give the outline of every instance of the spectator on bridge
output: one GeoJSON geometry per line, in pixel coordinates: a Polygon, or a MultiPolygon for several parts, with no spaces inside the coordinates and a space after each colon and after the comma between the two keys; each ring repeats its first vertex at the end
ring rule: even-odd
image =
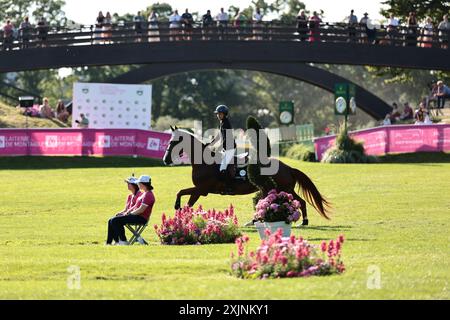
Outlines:
{"type": "Polygon", "coordinates": [[[158,21],[158,17],[155,11],[151,11],[149,16],[148,19],[148,23],[149,29],[148,34],[149,38],[149,42],[158,42],[160,41],[158,28],[159,30],[158,21]]]}
{"type": "Polygon", "coordinates": [[[356,15],[354,15],[354,10],[352,9],[348,18],[348,23],[349,37],[349,41],[357,42],[356,41],[356,29],[358,25],[358,20],[356,15]]]}
{"type": "Polygon", "coordinates": [[[103,42],[99,39],[102,39],[103,37],[103,32],[102,34],[105,18],[102,12],[103,11],[100,11],[96,19],[96,22],[94,30],[94,34],[93,39],[94,39],[93,44],[99,44],[103,42]]]}
{"type": "Polygon", "coordinates": [[[410,12],[409,15],[407,23],[408,29],[407,28],[406,45],[409,46],[417,46],[417,31],[418,25],[417,21],[416,14],[415,12],[410,12]]]}
{"type": "Polygon", "coordinates": [[[228,14],[224,11],[224,8],[221,8],[220,11],[217,16],[216,19],[218,22],[218,26],[221,40],[224,39],[224,35],[226,34],[226,29],[228,25],[229,18],[228,14]]]}
{"type": "Polygon", "coordinates": [[[69,117],[69,113],[66,108],[64,102],[61,100],[59,100],[56,109],[56,116],[58,120],[64,123],[67,123],[69,117]]]}
{"type": "Polygon", "coordinates": [[[50,105],[49,106],[49,101],[47,97],[44,97],[43,102],[43,103],[39,108],[39,114],[41,118],[46,118],[50,119],[54,118],[54,113],[50,105]]]}
{"type": "Polygon", "coordinates": [[[11,50],[12,48],[13,43],[14,27],[10,20],[7,20],[7,21],[3,28],[3,49],[6,50],[11,50]]]}
{"type": "Polygon", "coordinates": [[[41,46],[44,47],[46,42],[49,29],[49,26],[45,18],[46,17],[41,17],[37,24],[38,37],[41,42],[41,46]]]}
{"type": "Polygon", "coordinates": [[[253,15],[253,28],[254,40],[262,40],[262,36],[261,36],[263,32],[262,27],[263,29],[263,25],[262,21],[263,17],[259,8],[256,8],[256,12],[253,15]]]}
{"type": "Polygon", "coordinates": [[[443,81],[438,81],[437,84],[437,88],[435,96],[436,98],[437,104],[437,108],[439,109],[443,109],[445,106],[446,99],[450,98],[450,88],[443,83],[443,81]]]}
{"type": "Polygon", "coordinates": [[[112,27],[112,17],[109,11],[108,11],[105,16],[102,29],[103,33],[102,32],[102,37],[104,40],[105,38],[104,43],[112,43],[111,39],[112,35],[112,31],[111,33],[112,27]]]}
{"type": "Polygon", "coordinates": [[[23,22],[21,23],[19,28],[19,32],[21,39],[22,43],[21,47],[23,48],[27,48],[31,37],[32,30],[32,26],[30,22],[28,17],[25,17],[23,22]]]}
{"type": "Polygon", "coordinates": [[[300,41],[306,41],[308,38],[307,34],[308,32],[308,18],[305,13],[305,9],[301,9],[298,14],[296,18],[297,22],[297,31],[300,37],[300,41]]]}
{"type": "Polygon", "coordinates": [[[188,12],[190,11],[186,8],[185,12],[181,17],[183,23],[184,31],[184,40],[192,40],[192,35],[193,23],[194,23],[192,14],[188,12]]]}
{"type": "Polygon", "coordinates": [[[210,39],[209,34],[210,36],[210,28],[211,28],[213,23],[213,19],[211,15],[211,11],[207,9],[207,13],[202,16],[202,26],[203,40],[208,40],[210,39]]]}
{"type": "Polygon", "coordinates": [[[316,41],[320,41],[320,25],[322,21],[317,12],[315,11],[314,11],[312,16],[309,19],[309,30],[310,28],[309,37],[309,41],[312,42],[316,41]]]}
{"type": "Polygon", "coordinates": [[[432,21],[432,18],[428,16],[426,20],[425,24],[421,31],[421,41],[420,46],[424,48],[428,48],[432,47],[433,36],[433,32],[434,28],[432,21]]]}
{"type": "Polygon", "coordinates": [[[177,10],[175,10],[169,18],[169,22],[170,22],[169,26],[170,32],[171,38],[170,36],[170,41],[179,40],[178,33],[179,35],[181,24],[181,16],[179,15],[177,10]]]}
{"type": "Polygon", "coordinates": [[[450,23],[448,20],[448,14],[443,15],[443,21],[440,22],[438,26],[439,34],[438,32],[439,38],[439,40],[441,44],[441,48],[444,49],[448,49],[448,45],[450,36],[450,23]]]}
{"type": "Polygon", "coordinates": [[[240,10],[239,9],[235,16],[234,21],[234,25],[236,29],[237,36],[237,40],[240,40],[242,34],[245,34],[245,30],[247,19],[247,18],[244,13],[240,10]]]}
{"type": "Polygon", "coordinates": [[[360,38],[360,42],[363,43],[367,43],[368,41],[368,21],[369,23],[368,13],[366,12],[359,22],[359,26],[361,30],[360,38]]]}
{"type": "Polygon", "coordinates": [[[400,116],[400,120],[408,120],[413,119],[414,114],[413,113],[413,109],[410,107],[408,102],[405,102],[404,105],[404,109],[401,115],[400,116]]]}
{"type": "Polygon", "coordinates": [[[396,44],[395,40],[396,40],[398,33],[399,20],[395,18],[394,14],[390,12],[389,20],[388,18],[386,29],[387,33],[385,39],[387,40],[382,43],[384,44],[391,45],[396,44]]]}
{"type": "Polygon", "coordinates": [[[133,19],[135,32],[136,36],[135,35],[135,40],[136,42],[140,42],[142,41],[142,37],[143,29],[146,27],[144,26],[145,20],[143,16],[142,16],[140,11],[138,11],[136,15],[135,15],[133,19]]]}

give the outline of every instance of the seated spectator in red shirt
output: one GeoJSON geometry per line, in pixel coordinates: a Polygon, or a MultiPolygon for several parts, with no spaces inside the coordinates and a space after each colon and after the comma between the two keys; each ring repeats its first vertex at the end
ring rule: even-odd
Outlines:
{"type": "Polygon", "coordinates": [[[136,201],[135,205],[126,211],[123,215],[114,217],[111,222],[112,238],[119,245],[128,245],[127,239],[126,239],[124,226],[127,224],[139,224],[143,225],[147,223],[150,217],[155,200],[154,195],[152,191],[153,189],[150,176],[143,175],[138,179],[136,180],[142,193],[141,194],[136,201]]]}
{"type": "Polygon", "coordinates": [[[139,187],[137,183],[137,179],[134,177],[130,177],[124,181],[128,183],[127,184],[128,190],[132,193],[128,195],[126,202],[125,209],[119,212],[112,218],[108,222],[108,234],[106,244],[111,245],[113,240],[116,240],[116,244],[118,241],[118,237],[114,234],[113,222],[115,218],[124,216],[130,209],[134,207],[137,201],[141,194],[139,187]]]}
{"type": "Polygon", "coordinates": [[[405,103],[404,104],[404,109],[401,115],[400,116],[400,120],[406,120],[413,119],[413,109],[410,107],[408,102],[407,102],[405,103]]]}

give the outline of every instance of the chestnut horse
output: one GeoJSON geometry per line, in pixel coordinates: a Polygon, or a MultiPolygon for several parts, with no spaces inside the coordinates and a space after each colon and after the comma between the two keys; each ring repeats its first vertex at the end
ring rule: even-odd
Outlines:
{"type": "MultiPolygon", "coordinates": [[[[203,160],[198,164],[194,163],[192,154],[193,150],[214,153],[208,145],[203,143],[189,132],[181,129],[171,127],[172,131],[172,137],[164,156],[163,160],[166,165],[173,164],[172,153],[177,146],[178,152],[177,157],[181,157],[183,153],[189,158],[192,168],[192,181],[195,187],[180,190],[177,194],[175,205],[175,209],[179,209],[181,205],[181,196],[189,195],[188,205],[192,207],[201,196],[206,196],[210,193],[216,194],[239,195],[249,194],[258,191],[257,187],[247,180],[233,180],[227,188],[221,180],[219,174],[219,165],[215,163],[211,164],[207,164],[203,160]]],[[[302,225],[308,225],[306,202],[294,190],[297,183],[298,183],[306,200],[310,203],[323,218],[330,219],[327,215],[327,208],[329,204],[320,193],[309,177],[299,170],[288,166],[281,161],[275,158],[270,158],[270,162],[278,162],[278,171],[272,177],[277,185],[277,190],[287,192],[292,194],[294,198],[300,202],[301,211],[303,220],[302,225]]]]}

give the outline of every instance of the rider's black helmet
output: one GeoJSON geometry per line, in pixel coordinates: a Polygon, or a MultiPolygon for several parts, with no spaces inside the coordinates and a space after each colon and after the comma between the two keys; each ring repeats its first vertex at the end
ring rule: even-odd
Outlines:
{"type": "Polygon", "coordinates": [[[220,113],[225,113],[223,114],[228,115],[229,110],[227,106],[225,105],[219,105],[218,107],[217,105],[215,112],[214,112],[215,114],[220,113]]]}

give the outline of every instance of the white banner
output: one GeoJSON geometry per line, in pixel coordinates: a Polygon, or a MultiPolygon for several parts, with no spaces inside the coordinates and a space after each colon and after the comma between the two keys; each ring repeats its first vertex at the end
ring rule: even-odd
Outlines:
{"type": "Polygon", "coordinates": [[[80,114],[84,114],[89,121],[89,128],[99,128],[142,129],[146,130],[150,129],[151,121],[152,86],[148,85],[113,84],[103,83],[74,83],[73,92],[72,123],[72,127],[77,128],[76,120],[80,121],[80,114]]]}

